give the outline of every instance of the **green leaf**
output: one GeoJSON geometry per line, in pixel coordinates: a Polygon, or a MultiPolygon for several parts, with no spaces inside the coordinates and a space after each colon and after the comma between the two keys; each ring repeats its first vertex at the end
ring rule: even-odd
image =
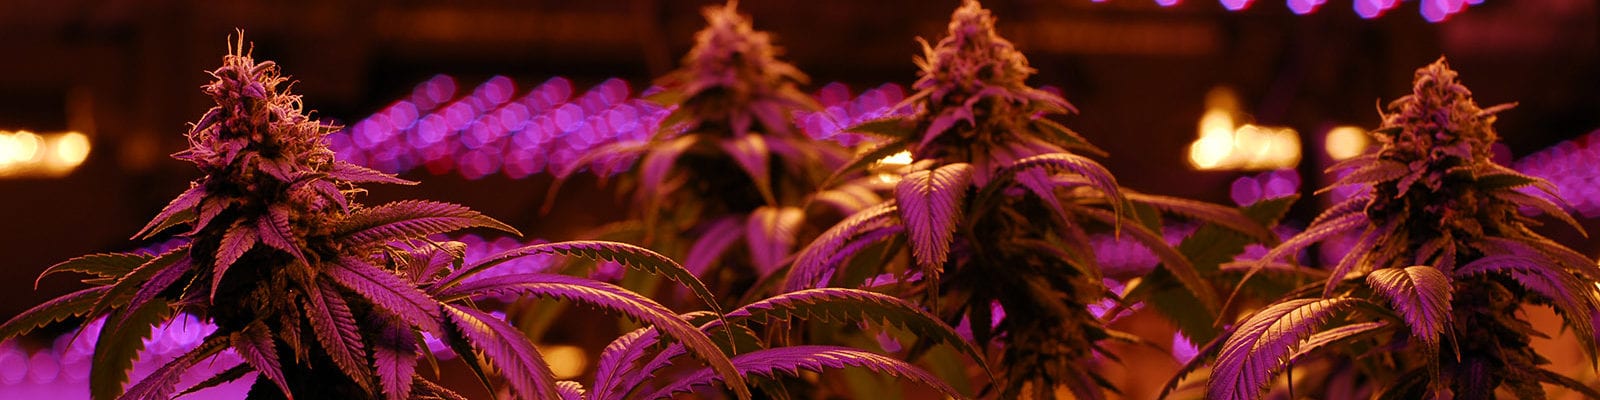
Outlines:
{"type": "Polygon", "coordinates": [[[153,299],[137,309],[128,311],[124,317],[120,312],[108,316],[97,338],[92,359],[89,387],[92,398],[96,400],[109,400],[118,398],[123,392],[123,385],[128,382],[128,375],[138,354],[143,348],[144,340],[150,337],[153,326],[167,320],[171,315],[172,310],[169,304],[161,299],[153,299]]]}

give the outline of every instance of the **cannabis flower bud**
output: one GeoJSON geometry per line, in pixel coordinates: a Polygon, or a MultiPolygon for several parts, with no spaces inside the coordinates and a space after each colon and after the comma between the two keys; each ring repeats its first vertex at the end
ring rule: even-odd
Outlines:
{"type": "MultiPolygon", "coordinates": [[[[761,122],[763,130],[769,133],[789,133],[790,108],[816,109],[814,102],[795,87],[809,79],[792,65],[777,59],[780,50],[771,44],[770,34],[752,29],[750,21],[736,12],[736,2],[723,6],[706,7],[703,13],[709,25],[696,34],[696,45],[684,58],[682,68],[662,78],[660,83],[671,96],[682,100],[679,106],[686,109],[686,116],[699,120],[690,122],[726,124],[737,136],[750,131],[753,117],[761,122]]],[[[673,99],[661,99],[670,104],[673,99]]]]}

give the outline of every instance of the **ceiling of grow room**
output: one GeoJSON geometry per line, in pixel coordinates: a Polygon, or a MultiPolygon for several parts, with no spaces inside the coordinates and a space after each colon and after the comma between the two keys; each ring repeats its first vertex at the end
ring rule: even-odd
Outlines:
{"type": "MultiPolygon", "coordinates": [[[[354,124],[391,105],[442,74],[463,94],[490,81],[506,85],[520,98],[554,77],[563,77],[573,93],[587,92],[607,82],[629,98],[648,86],[650,79],[672,69],[703,22],[697,10],[709,2],[660,0],[391,2],[369,1],[0,1],[0,131],[32,131],[42,138],[76,132],[89,139],[89,157],[67,175],[29,174],[0,178],[0,246],[7,262],[0,279],[0,318],[72,287],[69,279],[49,279],[36,292],[27,284],[42,267],[77,254],[135,249],[126,238],[195,176],[194,168],[166,157],[185,144],[181,134],[210,102],[197,90],[219,60],[234,29],[243,29],[258,58],[276,60],[299,82],[293,88],[320,117],[354,124]]],[[[1189,151],[1212,91],[1224,86],[1236,94],[1235,120],[1294,131],[1301,140],[1300,190],[1318,186],[1324,134],[1342,126],[1373,127],[1378,120],[1374,105],[1406,94],[1413,70],[1445,54],[1481,103],[1519,102],[1497,125],[1511,156],[1525,156],[1600,129],[1600,6],[1589,0],[1412,1],[1338,0],[989,0],[1003,34],[1013,40],[1040,72],[1030,83],[1055,87],[1083,112],[1062,121],[1113,155],[1103,161],[1129,188],[1228,203],[1238,197],[1238,178],[1260,179],[1264,188],[1294,191],[1275,178],[1232,170],[1194,170],[1189,151]]],[[[890,83],[903,87],[915,79],[916,37],[936,40],[957,0],[744,0],[740,7],[760,29],[772,32],[790,60],[812,77],[811,90],[848,88],[853,97],[890,83]]],[[[539,213],[549,178],[488,173],[479,181],[417,167],[406,174],[422,186],[375,189],[368,202],[421,197],[464,203],[541,237],[562,238],[606,218],[606,210],[561,202],[554,213],[539,213]]],[[[580,180],[562,191],[606,206],[614,202],[580,180]]]]}

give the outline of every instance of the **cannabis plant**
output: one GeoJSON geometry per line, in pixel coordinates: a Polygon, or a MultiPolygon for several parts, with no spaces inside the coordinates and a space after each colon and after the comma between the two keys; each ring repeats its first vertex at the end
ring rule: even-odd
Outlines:
{"type": "Polygon", "coordinates": [[[817,104],[797,87],[808,80],[804,74],[780,59],[768,33],[756,31],[732,4],[705,8],[708,26],[696,34],[696,45],[683,59],[681,68],[657,80],[662,90],[648,98],[673,109],[650,139],[640,142],[623,142],[601,147],[593,156],[642,155],[625,180],[632,195],[632,238],[670,254],[681,255],[689,269],[706,272],[707,280],[722,282],[723,293],[738,295],[756,278],[766,276],[783,265],[806,230],[806,221],[820,218],[827,210],[807,209],[822,180],[847,157],[837,145],[811,139],[792,124],[795,112],[818,110],[817,104]]]}
{"type": "Polygon", "coordinates": [[[479,275],[506,261],[524,255],[553,253],[603,258],[678,280],[705,301],[712,298],[703,285],[675,262],[640,247],[608,242],[564,242],[523,247],[470,264],[462,263],[463,244],[428,240],[429,235],[476,227],[516,233],[511,227],[461,206],[428,201],[401,201],[367,208],[353,201],[361,183],[413,183],[336,159],[323,140],[331,128],[303,114],[299,97],[287,93],[275,63],[254,61],[241,42],[230,51],[203,90],[217,102],[188,133],[190,147],[175,156],[195,164],[204,175],[163,209],[135,238],[145,238],[171,231],[188,240],[183,245],[156,256],[125,253],[87,255],[50,267],[40,276],[63,272],[87,273],[90,287],[58,298],[27,311],[0,326],[0,338],[8,338],[49,323],[75,317],[106,319],[93,353],[90,390],[95,399],[170,399],[183,373],[228,348],[244,360],[183,393],[257,374],[249,398],[461,398],[417,374],[418,357],[433,359],[422,344],[424,332],[447,342],[488,385],[490,372],[498,371],[517,398],[552,399],[562,390],[532,343],[516,328],[473,305],[472,298],[512,294],[560,298],[602,308],[648,323],[712,367],[712,375],[723,381],[741,398],[750,397],[741,375],[719,348],[693,325],[656,302],[613,285],[569,276],[542,273],[479,275]],[[131,365],[151,329],[177,312],[189,312],[218,327],[199,346],[166,364],[123,392],[131,365]]]}
{"type": "Polygon", "coordinates": [[[1340,389],[1352,395],[1393,398],[1543,399],[1542,382],[1562,386],[1599,398],[1594,388],[1540,367],[1547,362],[1530,347],[1530,339],[1543,334],[1516,314],[1527,305],[1553,306],[1581,342],[1592,360],[1595,355],[1595,319],[1600,307],[1594,282],[1600,278],[1595,262],[1530,230],[1536,221],[1518,212],[1520,208],[1535,208],[1577,226],[1557,204],[1523,190],[1537,188],[1554,197],[1549,184],[1493,163],[1490,147],[1498,138],[1491,124],[1506,105],[1480,109],[1443,59],[1416,71],[1413,92],[1389,104],[1375,135],[1382,145],[1378,151],[1344,161],[1329,169],[1349,172],[1332,186],[1359,185],[1366,191],[1328,208],[1305,231],[1271,250],[1255,269],[1294,255],[1311,244],[1348,232],[1357,232],[1355,243],[1324,279],[1267,305],[1232,327],[1216,352],[1207,392],[1211,399],[1260,398],[1283,370],[1319,359],[1329,359],[1328,370],[1289,383],[1325,392],[1340,389]]]}
{"type": "Polygon", "coordinates": [[[1103,154],[1079,135],[1047,117],[1076,111],[1062,97],[1027,85],[1025,80],[1035,72],[1012,44],[994,33],[994,18],[975,1],[968,1],[953,13],[947,36],[931,47],[924,41],[920,78],[905,103],[917,110],[911,116],[866,122],[850,131],[881,136],[883,143],[849,163],[843,171],[864,168],[882,157],[908,150],[919,162],[896,183],[892,199],[855,214],[823,233],[797,256],[785,287],[790,290],[816,286],[869,286],[895,290],[879,272],[887,272],[907,283],[906,296],[922,295],[927,305],[952,325],[966,323],[980,346],[999,345],[1004,373],[994,386],[1002,398],[1051,398],[1059,387],[1080,398],[1102,398],[1109,385],[1093,371],[1094,354],[1107,355],[1098,343],[1104,339],[1132,337],[1110,330],[1087,307],[1111,296],[1090,244],[1091,233],[1106,232],[1138,241],[1158,254],[1163,270],[1212,314],[1220,303],[1212,284],[1162,238],[1160,210],[1201,217],[1270,241],[1267,230],[1231,209],[1192,201],[1140,194],[1121,188],[1105,167],[1077,153],[1103,154]],[[910,256],[893,255],[907,247],[910,256]],[[859,255],[870,262],[851,263],[859,255]]]}

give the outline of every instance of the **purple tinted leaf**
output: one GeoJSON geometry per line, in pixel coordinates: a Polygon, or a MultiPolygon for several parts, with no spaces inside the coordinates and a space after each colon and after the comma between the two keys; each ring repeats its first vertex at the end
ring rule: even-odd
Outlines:
{"type": "Polygon", "coordinates": [[[1114,176],[1102,166],[1091,159],[1068,153],[1048,153],[1028,157],[1018,160],[1014,163],[1005,167],[998,179],[1004,180],[1021,171],[1032,169],[1042,169],[1053,174],[1065,172],[1081,176],[1088,180],[1090,184],[1104,195],[1110,198],[1115,211],[1120,215],[1123,202],[1123,197],[1114,176]]]}
{"type": "Polygon", "coordinates": [[[1366,337],[1390,326],[1388,322],[1382,321],[1356,323],[1326,330],[1312,335],[1300,345],[1299,349],[1290,357],[1290,363],[1297,362],[1323,348],[1366,337]]]}
{"type": "Polygon", "coordinates": [[[936,282],[950,251],[950,247],[972,177],[972,166],[964,163],[955,163],[932,170],[917,171],[905,175],[896,186],[895,195],[914,256],[924,273],[936,282]]]}
{"type": "Polygon", "coordinates": [[[300,262],[309,264],[298,243],[299,239],[290,223],[289,216],[291,212],[286,205],[274,204],[268,208],[268,213],[257,218],[256,229],[256,234],[261,243],[273,248],[281,250],[292,255],[300,262]]]}
{"type": "MultiPolygon", "coordinates": [[[[1233,292],[1224,303],[1224,310],[1229,307],[1245,283],[1263,268],[1265,263],[1278,261],[1287,256],[1292,256],[1312,244],[1365,225],[1369,225],[1369,221],[1364,213],[1351,212],[1312,224],[1307,229],[1274,247],[1253,266],[1239,281],[1233,292]]],[[[1338,279],[1341,277],[1332,277],[1329,279],[1338,279]]]]}
{"type": "Polygon", "coordinates": [[[847,218],[827,230],[805,248],[800,251],[784,285],[786,291],[793,291],[818,286],[825,273],[835,268],[838,262],[843,261],[841,255],[848,255],[845,251],[850,244],[861,236],[879,229],[886,224],[896,226],[894,217],[898,214],[898,209],[895,201],[888,201],[874,206],[847,218]]]}
{"type": "Polygon", "coordinates": [[[1352,271],[1363,270],[1371,266],[1372,250],[1376,247],[1377,241],[1387,235],[1374,234],[1378,232],[1389,232],[1399,223],[1400,219],[1395,219],[1386,223],[1382,229],[1369,225],[1359,237],[1357,241],[1333,268],[1328,276],[1323,292],[1323,297],[1331,297],[1334,291],[1352,271]]]}
{"type": "Polygon", "coordinates": [[[871,189],[861,184],[846,184],[836,189],[823,191],[813,197],[814,201],[832,206],[842,214],[847,215],[854,214],[884,200],[871,189]]]}
{"type": "Polygon", "coordinates": [[[1388,300],[1395,310],[1402,316],[1415,337],[1419,338],[1428,347],[1436,352],[1441,333],[1451,325],[1451,300],[1453,296],[1453,288],[1449,278],[1437,269],[1430,266],[1412,266],[1403,268],[1388,268],[1372,271],[1366,278],[1367,283],[1388,300]]]}
{"type": "Polygon", "coordinates": [[[370,385],[372,375],[367,363],[367,356],[361,335],[348,305],[336,288],[330,282],[318,280],[315,286],[307,287],[304,298],[306,315],[321,346],[339,369],[368,392],[372,392],[370,385]]]}
{"type": "MultiPolygon", "coordinates": [[[[147,376],[143,380],[131,387],[117,398],[124,400],[169,400],[173,398],[173,391],[188,370],[202,360],[218,353],[227,347],[229,340],[229,336],[219,332],[207,338],[197,347],[165,364],[147,376]]],[[[97,392],[96,399],[108,399],[111,397],[100,397],[97,392]]]]}
{"type": "Polygon", "coordinates": [[[198,217],[188,235],[193,235],[199,232],[230,206],[238,202],[238,200],[233,198],[228,198],[218,199],[214,197],[203,199],[199,207],[198,217]]]}
{"type": "Polygon", "coordinates": [[[222,370],[211,377],[193,385],[178,394],[173,398],[181,398],[198,391],[214,387],[237,380],[245,376],[254,371],[249,364],[240,362],[231,367],[222,370]]]}
{"type": "Polygon", "coordinates": [[[337,161],[328,173],[328,177],[335,179],[352,183],[384,183],[391,184],[414,185],[418,182],[401,179],[392,174],[382,172],[362,166],[342,161],[337,161]]]}
{"type": "Polygon", "coordinates": [[[677,282],[689,289],[711,309],[720,314],[721,310],[713,295],[696,276],[670,258],[645,248],[624,243],[600,241],[570,241],[563,242],[536,244],[506,251],[487,257],[461,269],[432,287],[429,291],[438,292],[492,267],[517,258],[541,254],[557,254],[583,257],[588,259],[618,262],[628,267],[656,274],[677,282]]]}
{"type": "Polygon", "coordinates": [[[95,304],[90,314],[93,317],[101,316],[111,308],[125,304],[138,291],[155,275],[171,266],[180,260],[188,260],[189,245],[183,245],[170,250],[148,261],[119,278],[95,304]]]}
{"type": "Polygon", "coordinates": [[[751,254],[752,261],[764,277],[779,268],[792,252],[797,231],[804,217],[804,211],[797,207],[783,207],[763,206],[753,211],[748,218],[744,235],[751,254]]]}
{"type": "MultiPolygon", "coordinates": [[[[1160,266],[1172,274],[1176,279],[1211,311],[1222,309],[1218,304],[1218,297],[1215,290],[1188,259],[1166,242],[1163,236],[1138,223],[1132,223],[1124,226],[1122,231],[1156,255],[1160,261],[1160,266]]],[[[1077,209],[1082,214],[1109,224],[1115,223],[1116,219],[1110,212],[1099,209],[1081,207],[1077,209]]]]}
{"type": "Polygon", "coordinates": [[[603,400],[622,395],[618,391],[629,373],[637,371],[635,364],[645,356],[644,349],[655,343],[659,336],[658,331],[651,326],[634,330],[612,341],[602,352],[597,366],[594,390],[595,395],[594,400],[603,400]]]}
{"type": "Polygon", "coordinates": [[[98,299],[111,288],[107,286],[97,286],[60,296],[26,310],[0,325],[0,342],[9,339],[54,322],[61,321],[67,318],[81,316],[89,313],[98,299]]]}
{"type": "Polygon", "coordinates": [[[337,185],[331,181],[324,179],[308,179],[310,180],[302,180],[319,194],[338,205],[341,211],[349,212],[349,203],[347,198],[337,185]]]}
{"type": "Polygon", "coordinates": [[[747,400],[749,394],[747,388],[742,390],[743,382],[721,351],[704,333],[663,306],[651,299],[614,285],[582,278],[550,274],[514,274],[486,278],[468,282],[440,293],[442,298],[470,297],[513,294],[560,298],[583,303],[620,313],[631,318],[651,324],[686,346],[698,357],[707,362],[716,370],[739,385],[733,389],[736,393],[743,392],[740,397],[747,400]]]}
{"type": "Polygon", "coordinates": [[[1278,240],[1278,236],[1261,224],[1254,221],[1236,209],[1198,201],[1172,197],[1129,192],[1124,195],[1131,201],[1149,205],[1164,211],[1195,218],[1207,223],[1211,223],[1248,236],[1253,239],[1269,246],[1276,244],[1278,240]]]}
{"type": "Polygon", "coordinates": [[[1360,184],[1371,184],[1395,180],[1405,176],[1411,172],[1410,167],[1401,162],[1385,159],[1377,159],[1360,167],[1334,182],[1317,191],[1317,195],[1341,186],[1360,184]]]}
{"type": "Polygon", "coordinates": [[[424,237],[428,235],[478,227],[489,228],[520,235],[517,230],[499,221],[460,205],[427,201],[408,200],[390,203],[370,208],[357,210],[334,227],[336,240],[348,246],[362,246],[387,243],[391,241],[424,237]]]}
{"type": "Polygon", "coordinates": [[[560,381],[556,383],[556,390],[561,400],[587,400],[587,395],[583,387],[580,383],[572,381],[560,381]]]}
{"type": "Polygon", "coordinates": [[[1586,236],[1586,231],[1581,224],[1568,213],[1565,208],[1543,197],[1531,195],[1513,190],[1497,190],[1490,195],[1521,206],[1529,206],[1539,210],[1543,214],[1556,218],[1586,236]]]}
{"type": "MultiPolygon", "coordinates": [[[[866,351],[834,346],[794,346],[781,348],[760,350],[735,356],[733,361],[741,373],[771,379],[783,376],[798,376],[804,371],[820,372],[826,369],[836,369],[852,367],[865,368],[874,372],[896,377],[933,388],[947,396],[962,399],[968,398],[929,373],[902,361],[866,351]]],[[[645,398],[671,398],[673,394],[690,392],[696,387],[723,381],[711,370],[701,370],[690,376],[676,380],[670,385],[660,389],[645,398]]]]}
{"type": "Polygon", "coordinates": [[[552,399],[557,397],[553,374],[537,350],[520,330],[489,314],[478,310],[453,304],[445,304],[444,313],[467,341],[484,354],[504,375],[517,397],[531,399],[552,399]]]}
{"type": "MultiPolygon", "coordinates": [[[[909,331],[922,340],[929,340],[936,344],[943,343],[955,347],[988,372],[989,368],[981,352],[952,328],[935,316],[916,305],[896,297],[864,290],[841,288],[816,288],[787,293],[761,300],[732,311],[725,316],[729,323],[738,323],[747,319],[759,321],[778,319],[797,318],[808,321],[832,321],[849,322],[856,321],[892,325],[909,331]]],[[[706,330],[719,325],[716,320],[706,325],[706,330]]]]}
{"type": "MultiPolygon", "coordinates": [[[[126,309],[138,309],[148,302],[154,299],[161,293],[169,289],[185,275],[195,268],[189,257],[183,257],[153,275],[138,288],[133,297],[126,306],[126,309]]],[[[125,319],[128,314],[124,314],[125,319]]]]}
{"type": "Polygon", "coordinates": [[[324,265],[323,273],[333,281],[359,294],[374,305],[425,331],[437,334],[440,332],[437,322],[439,317],[438,302],[406,282],[392,272],[377,267],[358,257],[341,257],[337,262],[324,265]]]}
{"type": "Polygon", "coordinates": [[[277,386],[288,399],[294,399],[293,393],[288,389],[287,382],[283,374],[270,330],[264,323],[258,320],[242,330],[231,335],[232,346],[238,355],[247,363],[277,386]]]}
{"type": "Polygon", "coordinates": [[[776,204],[770,183],[769,162],[770,155],[767,144],[761,135],[744,135],[724,140],[718,144],[726,153],[730,155],[756,186],[769,205],[776,204]]]}
{"type": "Polygon", "coordinates": [[[680,155],[698,141],[698,135],[689,134],[659,144],[650,150],[640,163],[640,185],[637,194],[645,205],[644,215],[650,216],[658,213],[660,205],[660,199],[666,194],[663,189],[674,166],[680,155]]]}
{"type": "Polygon", "coordinates": [[[190,211],[198,205],[205,196],[204,186],[196,183],[191,183],[190,188],[172,200],[148,223],[131,238],[136,240],[146,238],[159,232],[164,229],[187,221],[173,219],[185,211],[190,211]]]}
{"type": "Polygon", "coordinates": [[[1461,266],[1454,272],[1457,277],[1491,273],[1504,274],[1512,278],[1525,288],[1550,302],[1576,334],[1591,359],[1596,356],[1596,317],[1595,310],[1600,309],[1600,300],[1591,294],[1594,289],[1593,285],[1562,269],[1555,262],[1536,252],[1519,254],[1515,247],[1509,247],[1506,252],[1487,256],[1461,266]]]}
{"type": "MultiPolygon", "coordinates": [[[[373,338],[373,356],[376,373],[384,395],[388,400],[404,400],[410,398],[418,355],[418,347],[412,331],[397,321],[382,321],[373,338]]],[[[373,318],[380,321],[386,318],[373,318]]]]}
{"type": "Polygon", "coordinates": [[[1261,310],[1250,317],[1228,338],[1221,351],[1208,386],[1208,399],[1258,399],[1267,385],[1286,365],[1290,355],[1328,318],[1362,301],[1349,298],[1328,299],[1297,299],[1279,302],[1261,310]]]}
{"type": "Polygon", "coordinates": [[[214,300],[217,288],[221,286],[221,280],[230,266],[253,247],[257,241],[256,227],[241,220],[237,222],[226,231],[217,250],[213,267],[210,298],[214,300]]]}
{"type": "Polygon", "coordinates": [[[685,269],[697,276],[702,274],[725,253],[728,248],[741,237],[744,230],[740,227],[740,222],[736,216],[729,216],[716,219],[708,223],[704,230],[699,234],[699,238],[691,247],[683,265],[685,269]]]}
{"type": "Polygon", "coordinates": [[[67,272],[72,272],[90,274],[102,278],[119,278],[153,258],[149,255],[130,253],[104,253],[81,256],[54,265],[41,272],[35,282],[35,289],[43,278],[54,273],[67,272]]]}

